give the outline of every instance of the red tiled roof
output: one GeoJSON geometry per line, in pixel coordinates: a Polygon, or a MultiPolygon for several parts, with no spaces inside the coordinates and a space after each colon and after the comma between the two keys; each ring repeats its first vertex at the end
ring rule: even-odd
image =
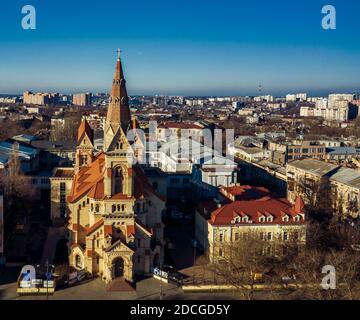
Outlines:
{"type": "Polygon", "coordinates": [[[90,227],[86,229],[86,234],[87,236],[94,232],[95,231],[104,224],[104,220],[102,219],[100,219],[100,220],[90,227]]]}
{"type": "Polygon", "coordinates": [[[251,200],[258,199],[267,195],[270,195],[270,191],[267,189],[263,187],[258,187],[247,185],[241,185],[243,186],[238,186],[222,187],[220,190],[221,194],[233,201],[236,200],[251,200]]]}
{"type": "Polygon", "coordinates": [[[113,233],[113,226],[111,225],[104,225],[104,233],[105,235],[109,234],[112,235],[113,233]]]}
{"type": "Polygon", "coordinates": [[[78,134],[77,136],[78,142],[83,139],[84,135],[86,134],[92,143],[93,141],[93,131],[90,126],[88,122],[86,122],[88,121],[83,119],[80,124],[80,125],[78,129],[78,134]]]}
{"type": "MultiPolygon", "coordinates": [[[[289,222],[284,222],[282,218],[285,214],[293,217],[302,212],[297,212],[286,199],[278,199],[267,196],[256,200],[251,200],[235,201],[225,205],[222,207],[217,209],[211,213],[211,218],[207,221],[213,225],[227,225],[232,224],[232,221],[238,216],[248,216],[252,224],[283,224],[304,223],[303,218],[299,223],[289,218],[289,222]],[[263,216],[268,217],[270,214],[273,218],[273,222],[260,222],[260,217],[263,216]]],[[[244,222],[240,224],[244,224],[247,225],[248,223],[244,222]]]]}
{"type": "Polygon", "coordinates": [[[126,229],[127,236],[131,235],[131,234],[135,236],[135,225],[128,225],[127,224],[126,229]]]}
{"type": "Polygon", "coordinates": [[[76,202],[80,198],[87,193],[91,191],[92,196],[97,199],[101,199],[103,196],[103,179],[105,159],[105,153],[100,153],[94,162],[92,162],[90,166],[81,168],[77,174],[74,177],[72,188],[71,192],[68,198],[70,203],[76,202]]]}

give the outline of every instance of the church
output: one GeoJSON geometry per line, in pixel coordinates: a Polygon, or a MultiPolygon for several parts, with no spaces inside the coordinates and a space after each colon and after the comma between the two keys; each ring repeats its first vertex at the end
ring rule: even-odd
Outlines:
{"type": "Polygon", "coordinates": [[[75,167],[70,194],[67,198],[67,203],[69,211],[69,222],[68,227],[70,232],[69,253],[70,266],[80,270],[85,270],[100,277],[107,283],[117,278],[122,278],[129,282],[135,282],[136,276],[150,273],[152,267],[158,266],[163,258],[163,251],[161,247],[163,243],[163,230],[162,215],[165,208],[165,199],[155,191],[149,183],[140,165],[134,164],[131,157],[137,156],[133,150],[136,143],[127,138],[129,132],[137,129],[137,121],[131,118],[125,80],[119,51],[111,92],[104,131],[104,147],[102,152],[95,152],[93,131],[86,120],[82,120],[78,130],[75,167]]]}

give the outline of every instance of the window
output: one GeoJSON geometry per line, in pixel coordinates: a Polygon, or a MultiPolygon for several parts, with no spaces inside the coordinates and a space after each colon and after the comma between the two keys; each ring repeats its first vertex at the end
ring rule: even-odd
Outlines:
{"type": "Polygon", "coordinates": [[[115,168],[114,171],[114,192],[115,194],[122,193],[123,191],[123,172],[121,168],[115,168]]]}
{"type": "Polygon", "coordinates": [[[272,216],[268,216],[267,218],[267,222],[272,222],[273,221],[273,217],[272,216]]]}
{"type": "Polygon", "coordinates": [[[60,194],[60,202],[61,204],[65,204],[66,202],[66,195],[62,194],[61,196],[60,194]]]}
{"type": "Polygon", "coordinates": [[[87,165],[88,158],[87,155],[81,155],[80,158],[80,165],[83,166],[83,165],[87,165]]]}
{"type": "Polygon", "coordinates": [[[263,232],[260,232],[260,240],[264,240],[265,239],[264,234],[263,232]]]}
{"type": "Polygon", "coordinates": [[[60,184],[60,191],[61,193],[65,193],[66,191],[66,183],[62,182],[60,184]]]}
{"type": "Polygon", "coordinates": [[[283,218],[284,223],[285,222],[288,222],[289,220],[289,218],[286,214],[283,218]]]}
{"type": "Polygon", "coordinates": [[[239,240],[239,233],[235,233],[235,238],[234,236],[236,242],[237,241],[239,240]]]}
{"type": "Polygon", "coordinates": [[[100,208],[99,204],[96,204],[95,207],[95,212],[97,212],[97,214],[100,210],[100,208]]]}
{"type": "Polygon", "coordinates": [[[223,249],[221,248],[219,248],[219,256],[222,257],[223,257],[223,249]]]}
{"type": "Polygon", "coordinates": [[[222,234],[224,233],[220,233],[219,236],[219,241],[222,242],[223,242],[224,235],[222,234]]]}
{"type": "Polygon", "coordinates": [[[273,233],[269,232],[267,234],[267,240],[270,241],[272,240],[272,234],[273,233]]]}
{"type": "Polygon", "coordinates": [[[98,249],[100,244],[99,240],[99,238],[96,243],[97,247],[98,249]]]}
{"type": "Polygon", "coordinates": [[[114,213],[116,210],[116,205],[112,205],[112,212],[114,213]]]}
{"type": "Polygon", "coordinates": [[[288,232],[284,232],[283,235],[283,240],[286,241],[288,240],[288,232]]]}
{"type": "Polygon", "coordinates": [[[294,239],[297,240],[299,239],[299,232],[294,232],[294,239]]]}
{"type": "Polygon", "coordinates": [[[260,217],[259,220],[259,222],[263,223],[264,221],[265,223],[265,217],[260,217]]]}
{"type": "Polygon", "coordinates": [[[76,255],[75,258],[75,264],[77,268],[82,268],[82,261],[80,255],[76,255]]]}
{"type": "Polygon", "coordinates": [[[266,250],[266,254],[268,255],[272,255],[272,247],[270,246],[268,246],[266,250]]]}

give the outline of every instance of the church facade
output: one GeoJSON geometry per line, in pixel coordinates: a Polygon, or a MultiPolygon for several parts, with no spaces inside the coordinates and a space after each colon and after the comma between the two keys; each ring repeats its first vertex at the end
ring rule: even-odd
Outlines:
{"type": "Polygon", "coordinates": [[[104,133],[104,150],[98,154],[94,150],[93,132],[86,120],[82,120],[78,132],[75,170],[70,194],[67,199],[69,212],[70,249],[70,265],[79,270],[85,270],[100,277],[108,283],[116,278],[121,277],[130,282],[134,281],[136,276],[150,273],[152,267],[158,266],[163,256],[161,248],[163,241],[163,230],[162,215],[165,208],[165,199],[155,191],[149,183],[141,167],[131,161],[137,153],[133,151],[136,140],[131,144],[128,133],[137,128],[137,122],[131,119],[129,104],[122,64],[119,54],[112,86],[104,133]]]}

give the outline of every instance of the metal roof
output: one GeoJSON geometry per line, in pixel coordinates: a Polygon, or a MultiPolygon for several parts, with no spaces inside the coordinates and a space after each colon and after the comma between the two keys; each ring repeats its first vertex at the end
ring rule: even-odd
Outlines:
{"type": "Polygon", "coordinates": [[[360,188],[360,170],[358,170],[347,168],[340,168],[335,174],[331,176],[330,180],[336,182],[337,182],[356,188],[360,188]]]}
{"type": "Polygon", "coordinates": [[[309,158],[304,158],[306,159],[296,160],[291,162],[286,166],[290,167],[294,167],[308,172],[315,175],[322,176],[323,176],[340,167],[336,165],[335,165],[322,161],[309,158]]]}

